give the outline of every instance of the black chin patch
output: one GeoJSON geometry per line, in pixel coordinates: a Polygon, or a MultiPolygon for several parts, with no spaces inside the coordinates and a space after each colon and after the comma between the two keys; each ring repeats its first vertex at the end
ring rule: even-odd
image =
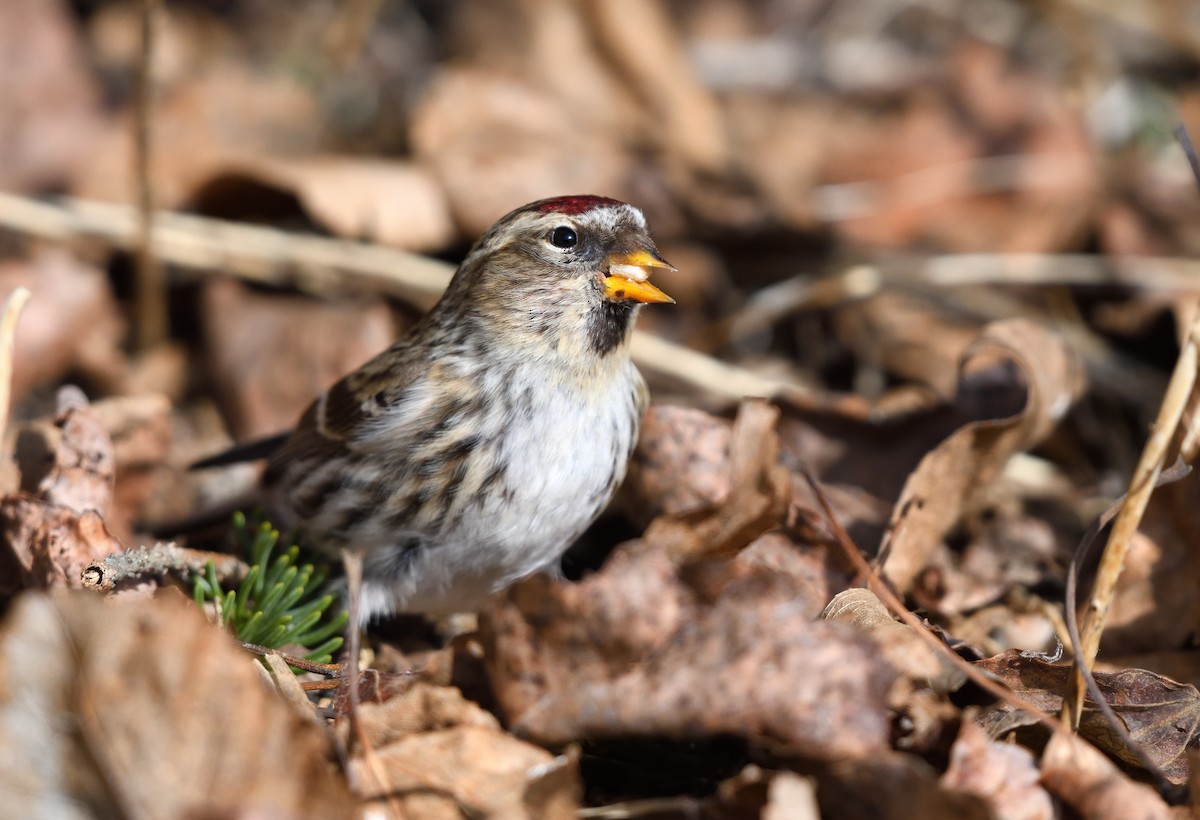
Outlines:
{"type": "Polygon", "coordinates": [[[592,350],[603,357],[610,353],[623,343],[633,317],[635,305],[630,302],[621,302],[605,300],[591,313],[588,328],[588,336],[592,350]]]}

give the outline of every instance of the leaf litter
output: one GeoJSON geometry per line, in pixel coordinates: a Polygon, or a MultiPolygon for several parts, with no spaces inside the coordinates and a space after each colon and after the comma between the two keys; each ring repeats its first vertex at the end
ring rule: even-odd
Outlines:
{"type": "MultiPolygon", "coordinates": [[[[13,814],[66,816],[727,817],[1168,817],[1188,813],[1198,725],[1196,475],[1156,489],[1126,556],[1100,645],[1096,682],[1124,732],[1085,698],[1077,733],[1050,721],[1075,683],[1063,601],[1068,562],[1089,524],[1125,490],[1194,313],[1197,196],[1154,97],[1197,129],[1196,21],[1169,11],[1089,10],[1103,24],[1084,27],[1001,0],[984,15],[964,0],[935,10],[862,0],[831,5],[600,3],[316,4],[302,16],[284,3],[165,4],[154,55],[152,187],[158,206],[192,213],[160,219],[155,245],[169,268],[170,343],[133,351],[133,153],[141,7],[135,3],[77,4],[55,1],[0,6],[0,35],[12,79],[0,98],[0,286],[33,291],[12,341],[11,409],[0,460],[0,784],[13,814]],[[474,614],[437,623],[387,623],[370,631],[354,664],[304,665],[288,647],[257,660],[198,614],[169,571],[134,572],[133,591],[84,582],[116,552],[132,567],[169,554],[180,567],[230,547],[226,513],[170,548],[152,537],[161,524],[243,501],[255,471],[200,477],[185,469],[200,453],[288,426],[312,395],[401,334],[437,293],[446,265],[405,255],[371,256],[385,246],[455,259],[503,211],[541,196],[587,191],[639,203],[679,271],[665,286],[681,304],[643,317],[637,351],[655,396],[621,497],[565,560],[562,575],[525,578],[474,614]]],[[[1169,453],[1195,457],[1193,396],[1169,453]]],[[[1097,570],[1081,566],[1081,608],[1097,570]]]]}

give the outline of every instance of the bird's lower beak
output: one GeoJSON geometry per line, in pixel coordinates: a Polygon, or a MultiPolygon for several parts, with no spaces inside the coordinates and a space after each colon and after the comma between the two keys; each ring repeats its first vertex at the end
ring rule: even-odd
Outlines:
{"type": "Polygon", "coordinates": [[[605,296],[614,301],[632,301],[642,303],[674,303],[675,300],[647,281],[650,268],[664,268],[674,271],[673,267],[653,250],[640,249],[629,253],[615,254],[608,259],[608,269],[603,281],[605,296]]]}

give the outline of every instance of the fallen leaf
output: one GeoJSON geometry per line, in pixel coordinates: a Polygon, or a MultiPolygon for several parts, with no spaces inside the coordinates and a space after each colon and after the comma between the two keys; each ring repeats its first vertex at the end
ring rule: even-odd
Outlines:
{"type": "Polygon", "coordinates": [[[412,251],[443,250],[458,234],[439,184],[425,168],[410,163],[368,158],[321,156],[283,158],[271,154],[227,160],[201,185],[191,198],[207,204],[202,208],[207,215],[236,219],[245,215],[224,213],[222,205],[281,198],[285,194],[293,194],[313,222],[339,236],[375,242],[412,251]]]}
{"type": "Polygon", "coordinates": [[[5,811],[15,816],[55,816],[106,815],[116,811],[126,816],[292,816],[350,817],[354,803],[333,767],[328,735],[298,715],[266,685],[255,667],[256,661],[221,630],[207,623],[192,602],[183,600],[109,601],[89,593],[60,593],[52,596],[25,594],[11,607],[0,638],[0,791],[6,795],[5,811]]]}
{"type": "MultiPolygon", "coordinates": [[[[1085,384],[1081,362],[1059,337],[1031,321],[1016,319],[990,324],[964,355],[964,366],[970,365],[973,359],[999,355],[1021,369],[1028,389],[1024,410],[1015,416],[968,423],[926,455],[908,479],[894,509],[890,531],[883,548],[887,556],[883,568],[886,577],[900,590],[907,592],[943,537],[960,518],[975,497],[994,480],[1011,456],[1032,446],[1047,436],[1081,393],[1085,384]]],[[[997,374],[994,369],[983,373],[997,374]]]]}
{"type": "Polygon", "coordinates": [[[1052,799],[1039,783],[1039,772],[1033,756],[1028,750],[1015,744],[991,741],[983,730],[970,721],[964,721],[951,751],[949,766],[938,782],[945,789],[973,794],[986,802],[995,816],[1007,820],[1054,820],[1057,816],[1052,799]]]}
{"type": "Polygon", "coordinates": [[[367,801],[364,811],[398,808],[400,815],[427,818],[463,818],[479,816],[529,817],[539,820],[574,820],[578,807],[579,794],[577,766],[569,757],[554,755],[493,728],[467,725],[409,735],[350,762],[350,777],[357,793],[367,801]]]}
{"type": "Polygon", "coordinates": [[[14,80],[0,97],[0,186],[1,190],[40,193],[61,188],[77,169],[91,161],[93,152],[79,149],[93,137],[101,124],[101,90],[88,65],[87,51],[69,3],[58,0],[11,0],[0,7],[0,54],[4,55],[5,74],[14,80]]]}
{"type": "MultiPolygon", "coordinates": [[[[1195,687],[1140,669],[1128,669],[1113,673],[1094,672],[1100,690],[1134,741],[1174,784],[1186,782],[1189,772],[1186,752],[1200,737],[1200,694],[1195,687]]],[[[1011,651],[977,662],[978,666],[998,678],[1045,712],[1054,713],[1061,710],[1062,696],[1073,678],[1073,666],[1055,665],[1011,651]]],[[[1126,746],[1091,699],[1086,698],[1079,729],[1083,738],[1134,768],[1141,768],[1141,761],[1126,746]]],[[[981,722],[995,735],[1011,724],[1008,707],[1001,706],[981,716],[981,722]]]]}
{"type": "Polygon", "coordinates": [[[895,620],[881,601],[868,589],[854,588],[837,593],[822,613],[824,620],[844,622],[867,633],[875,642],[881,655],[903,676],[919,687],[928,687],[942,694],[957,690],[965,680],[965,674],[949,660],[916,635],[910,626],[895,620]]]}
{"type": "Polygon", "coordinates": [[[683,739],[729,734],[779,745],[805,756],[823,760],[872,754],[886,746],[889,730],[884,699],[893,674],[867,639],[839,625],[811,622],[798,598],[802,588],[790,577],[761,568],[734,574],[728,561],[715,560],[678,567],[660,550],[639,547],[614,553],[602,569],[576,585],[535,575],[499,596],[480,622],[488,669],[498,703],[515,732],[552,746],[583,737],[601,738],[655,736],[683,739]]]}
{"type": "Polygon", "coordinates": [[[0,593],[9,594],[25,588],[82,587],[81,573],[89,563],[122,550],[122,546],[108,531],[102,518],[94,511],[78,512],[21,494],[0,499],[0,593]]]}
{"type": "Polygon", "coordinates": [[[19,286],[27,287],[33,295],[23,311],[17,329],[12,390],[14,398],[19,399],[36,387],[53,383],[75,369],[100,382],[117,382],[127,367],[120,347],[126,327],[104,271],[83,262],[64,249],[50,248],[35,252],[26,260],[0,262],[0,292],[6,293],[19,286]]]}
{"type": "Polygon", "coordinates": [[[210,369],[237,440],[253,439],[291,429],[310,402],[335,381],[386,348],[396,338],[391,314],[381,301],[369,305],[325,303],[306,297],[261,294],[233,281],[212,281],[205,286],[203,301],[210,369]]]}
{"type": "Polygon", "coordinates": [[[912,817],[927,820],[991,820],[992,816],[986,803],[977,796],[942,787],[932,766],[913,755],[887,751],[881,752],[864,758],[836,763],[820,779],[817,794],[822,817],[871,818],[875,820],[907,820],[912,817]]]}
{"type": "Polygon", "coordinates": [[[1156,820],[1172,817],[1169,807],[1150,786],[1132,781],[1098,750],[1081,738],[1060,730],[1052,736],[1043,753],[1041,782],[1047,790],[1060,799],[1084,820],[1125,820],[1133,817],[1156,820]]]}
{"type": "Polygon", "coordinates": [[[790,474],[779,462],[779,440],[774,428],[780,411],[762,400],[746,399],[742,403],[732,429],[730,445],[730,491],[716,508],[680,515],[659,517],[647,528],[642,541],[681,560],[710,556],[735,554],[762,534],[782,524],[792,490],[790,474]]]}

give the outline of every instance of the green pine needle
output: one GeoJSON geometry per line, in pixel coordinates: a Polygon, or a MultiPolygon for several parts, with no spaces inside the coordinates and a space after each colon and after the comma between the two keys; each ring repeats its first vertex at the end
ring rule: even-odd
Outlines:
{"type": "Polygon", "coordinates": [[[236,590],[222,590],[213,562],[208,562],[204,572],[193,575],[193,597],[198,606],[215,605],[222,623],[232,630],[239,641],[275,648],[287,645],[304,647],[305,659],[328,664],[344,641],[340,634],[348,621],[348,614],[345,610],[330,612],[338,597],[325,591],[326,569],[309,563],[299,564],[300,552],[296,545],[289,545],[279,554],[273,555],[281,534],[266,521],[248,521],[242,512],[234,514],[235,537],[242,552],[249,557],[250,569],[236,590]]]}

